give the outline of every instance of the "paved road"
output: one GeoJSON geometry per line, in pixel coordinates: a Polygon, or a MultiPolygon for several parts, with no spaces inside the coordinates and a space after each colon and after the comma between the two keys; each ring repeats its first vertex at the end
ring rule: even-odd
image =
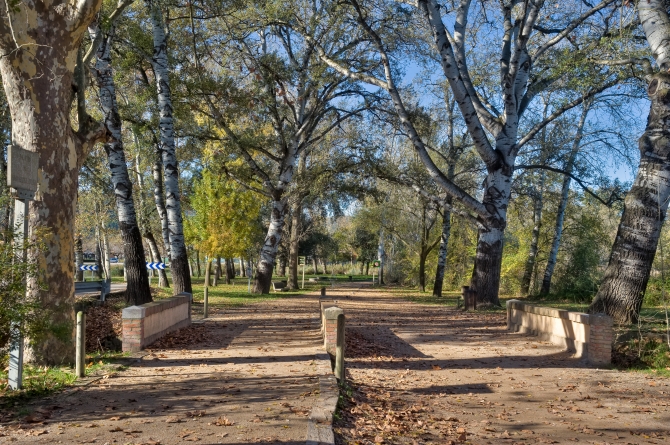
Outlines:
{"type": "MultiPolygon", "coordinates": [[[[112,283],[111,286],[111,292],[115,292],[122,291],[126,289],[126,284],[125,282],[123,283],[112,283]]],[[[81,291],[74,294],[79,295],[91,294],[95,292],[87,292],[81,291]]]]}

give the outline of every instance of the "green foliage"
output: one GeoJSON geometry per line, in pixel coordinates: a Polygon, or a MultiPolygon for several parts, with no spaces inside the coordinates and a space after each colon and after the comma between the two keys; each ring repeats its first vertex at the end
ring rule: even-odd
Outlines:
{"type": "Polygon", "coordinates": [[[255,193],[245,190],[222,175],[218,175],[210,170],[204,169],[201,179],[195,182],[191,203],[194,213],[185,219],[185,234],[190,243],[208,256],[233,257],[244,256],[262,234],[262,228],[259,222],[259,218],[262,202],[255,193]]]}

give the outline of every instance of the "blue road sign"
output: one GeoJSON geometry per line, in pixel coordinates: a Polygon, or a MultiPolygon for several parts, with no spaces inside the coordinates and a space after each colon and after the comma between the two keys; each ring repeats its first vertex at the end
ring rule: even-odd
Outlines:
{"type": "Polygon", "coordinates": [[[146,265],[147,269],[159,270],[163,270],[165,269],[165,265],[166,264],[158,262],[160,263],[147,262],[146,265]]]}
{"type": "Polygon", "coordinates": [[[118,263],[119,259],[118,261],[118,258],[110,258],[110,263],[118,263]]]}
{"type": "Polygon", "coordinates": [[[98,269],[97,265],[83,265],[79,267],[80,270],[85,271],[97,271],[98,269]]]}

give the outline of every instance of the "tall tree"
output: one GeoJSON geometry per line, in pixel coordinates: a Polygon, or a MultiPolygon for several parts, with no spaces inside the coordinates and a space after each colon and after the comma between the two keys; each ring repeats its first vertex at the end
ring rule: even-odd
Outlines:
{"type": "MultiPolygon", "coordinates": [[[[122,132],[122,124],[118,109],[116,87],[114,80],[112,68],[112,47],[115,35],[115,29],[112,23],[107,32],[103,32],[98,23],[93,23],[89,30],[94,42],[99,39],[100,43],[95,53],[96,59],[93,71],[99,90],[99,102],[103,112],[103,121],[108,133],[108,138],[104,145],[108,158],[108,163],[115,195],[118,219],[124,247],[124,263],[127,283],[126,294],[126,301],[135,305],[139,305],[152,301],[145,261],[145,254],[132,195],[133,187],[128,170],[125,154],[122,132]]],[[[114,16],[110,16],[107,21],[113,23],[114,16]]]]}
{"type": "Polygon", "coordinates": [[[155,76],[160,117],[159,126],[160,133],[159,146],[162,161],[165,197],[165,204],[169,232],[170,258],[170,265],[175,293],[186,292],[192,292],[191,279],[186,246],[184,240],[182,215],[179,182],[179,167],[176,152],[172,97],[169,74],[170,74],[167,51],[168,43],[168,36],[165,29],[165,23],[160,3],[156,0],[146,0],[152,25],[153,37],[153,48],[152,65],[155,76]]]}
{"type": "MultiPolygon", "coordinates": [[[[58,1],[48,4],[30,0],[23,2],[10,3],[3,10],[0,22],[0,69],[12,119],[12,143],[22,148],[39,154],[39,181],[36,201],[31,201],[29,226],[32,233],[45,228],[44,251],[30,253],[38,259],[40,279],[44,286],[30,286],[32,297],[38,299],[45,308],[53,309],[53,323],[62,326],[67,331],[73,325],[74,279],[74,220],[79,170],[92,145],[104,137],[105,129],[91,119],[85,109],[84,86],[81,75],[74,77],[82,40],[87,28],[100,8],[101,0],[84,0],[76,2],[58,1]],[[77,85],[78,130],[74,131],[71,125],[71,106],[74,98],[72,85],[77,85]]],[[[49,363],[59,363],[72,359],[71,342],[51,336],[33,346],[36,359],[49,363]]]]}
{"type": "Polygon", "coordinates": [[[640,162],[634,182],[624,201],[624,209],[603,281],[589,309],[591,313],[604,312],[623,324],[637,321],[642,304],[658,242],[670,199],[670,79],[667,73],[670,69],[670,18],[668,14],[668,3],[663,0],[645,0],[637,3],[639,18],[654,59],[660,70],[653,74],[648,60],[624,61],[620,63],[643,63],[650,81],[647,90],[651,105],[646,127],[639,140],[640,162]]]}

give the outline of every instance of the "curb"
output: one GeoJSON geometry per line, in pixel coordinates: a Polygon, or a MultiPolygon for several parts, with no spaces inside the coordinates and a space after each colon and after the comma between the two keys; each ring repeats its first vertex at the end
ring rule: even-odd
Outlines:
{"type": "Polygon", "coordinates": [[[317,371],[319,375],[319,397],[312,408],[308,421],[307,436],[306,445],[334,445],[333,419],[333,415],[336,410],[339,397],[339,388],[335,377],[332,372],[330,357],[327,353],[319,353],[315,356],[317,364],[317,371]]]}

